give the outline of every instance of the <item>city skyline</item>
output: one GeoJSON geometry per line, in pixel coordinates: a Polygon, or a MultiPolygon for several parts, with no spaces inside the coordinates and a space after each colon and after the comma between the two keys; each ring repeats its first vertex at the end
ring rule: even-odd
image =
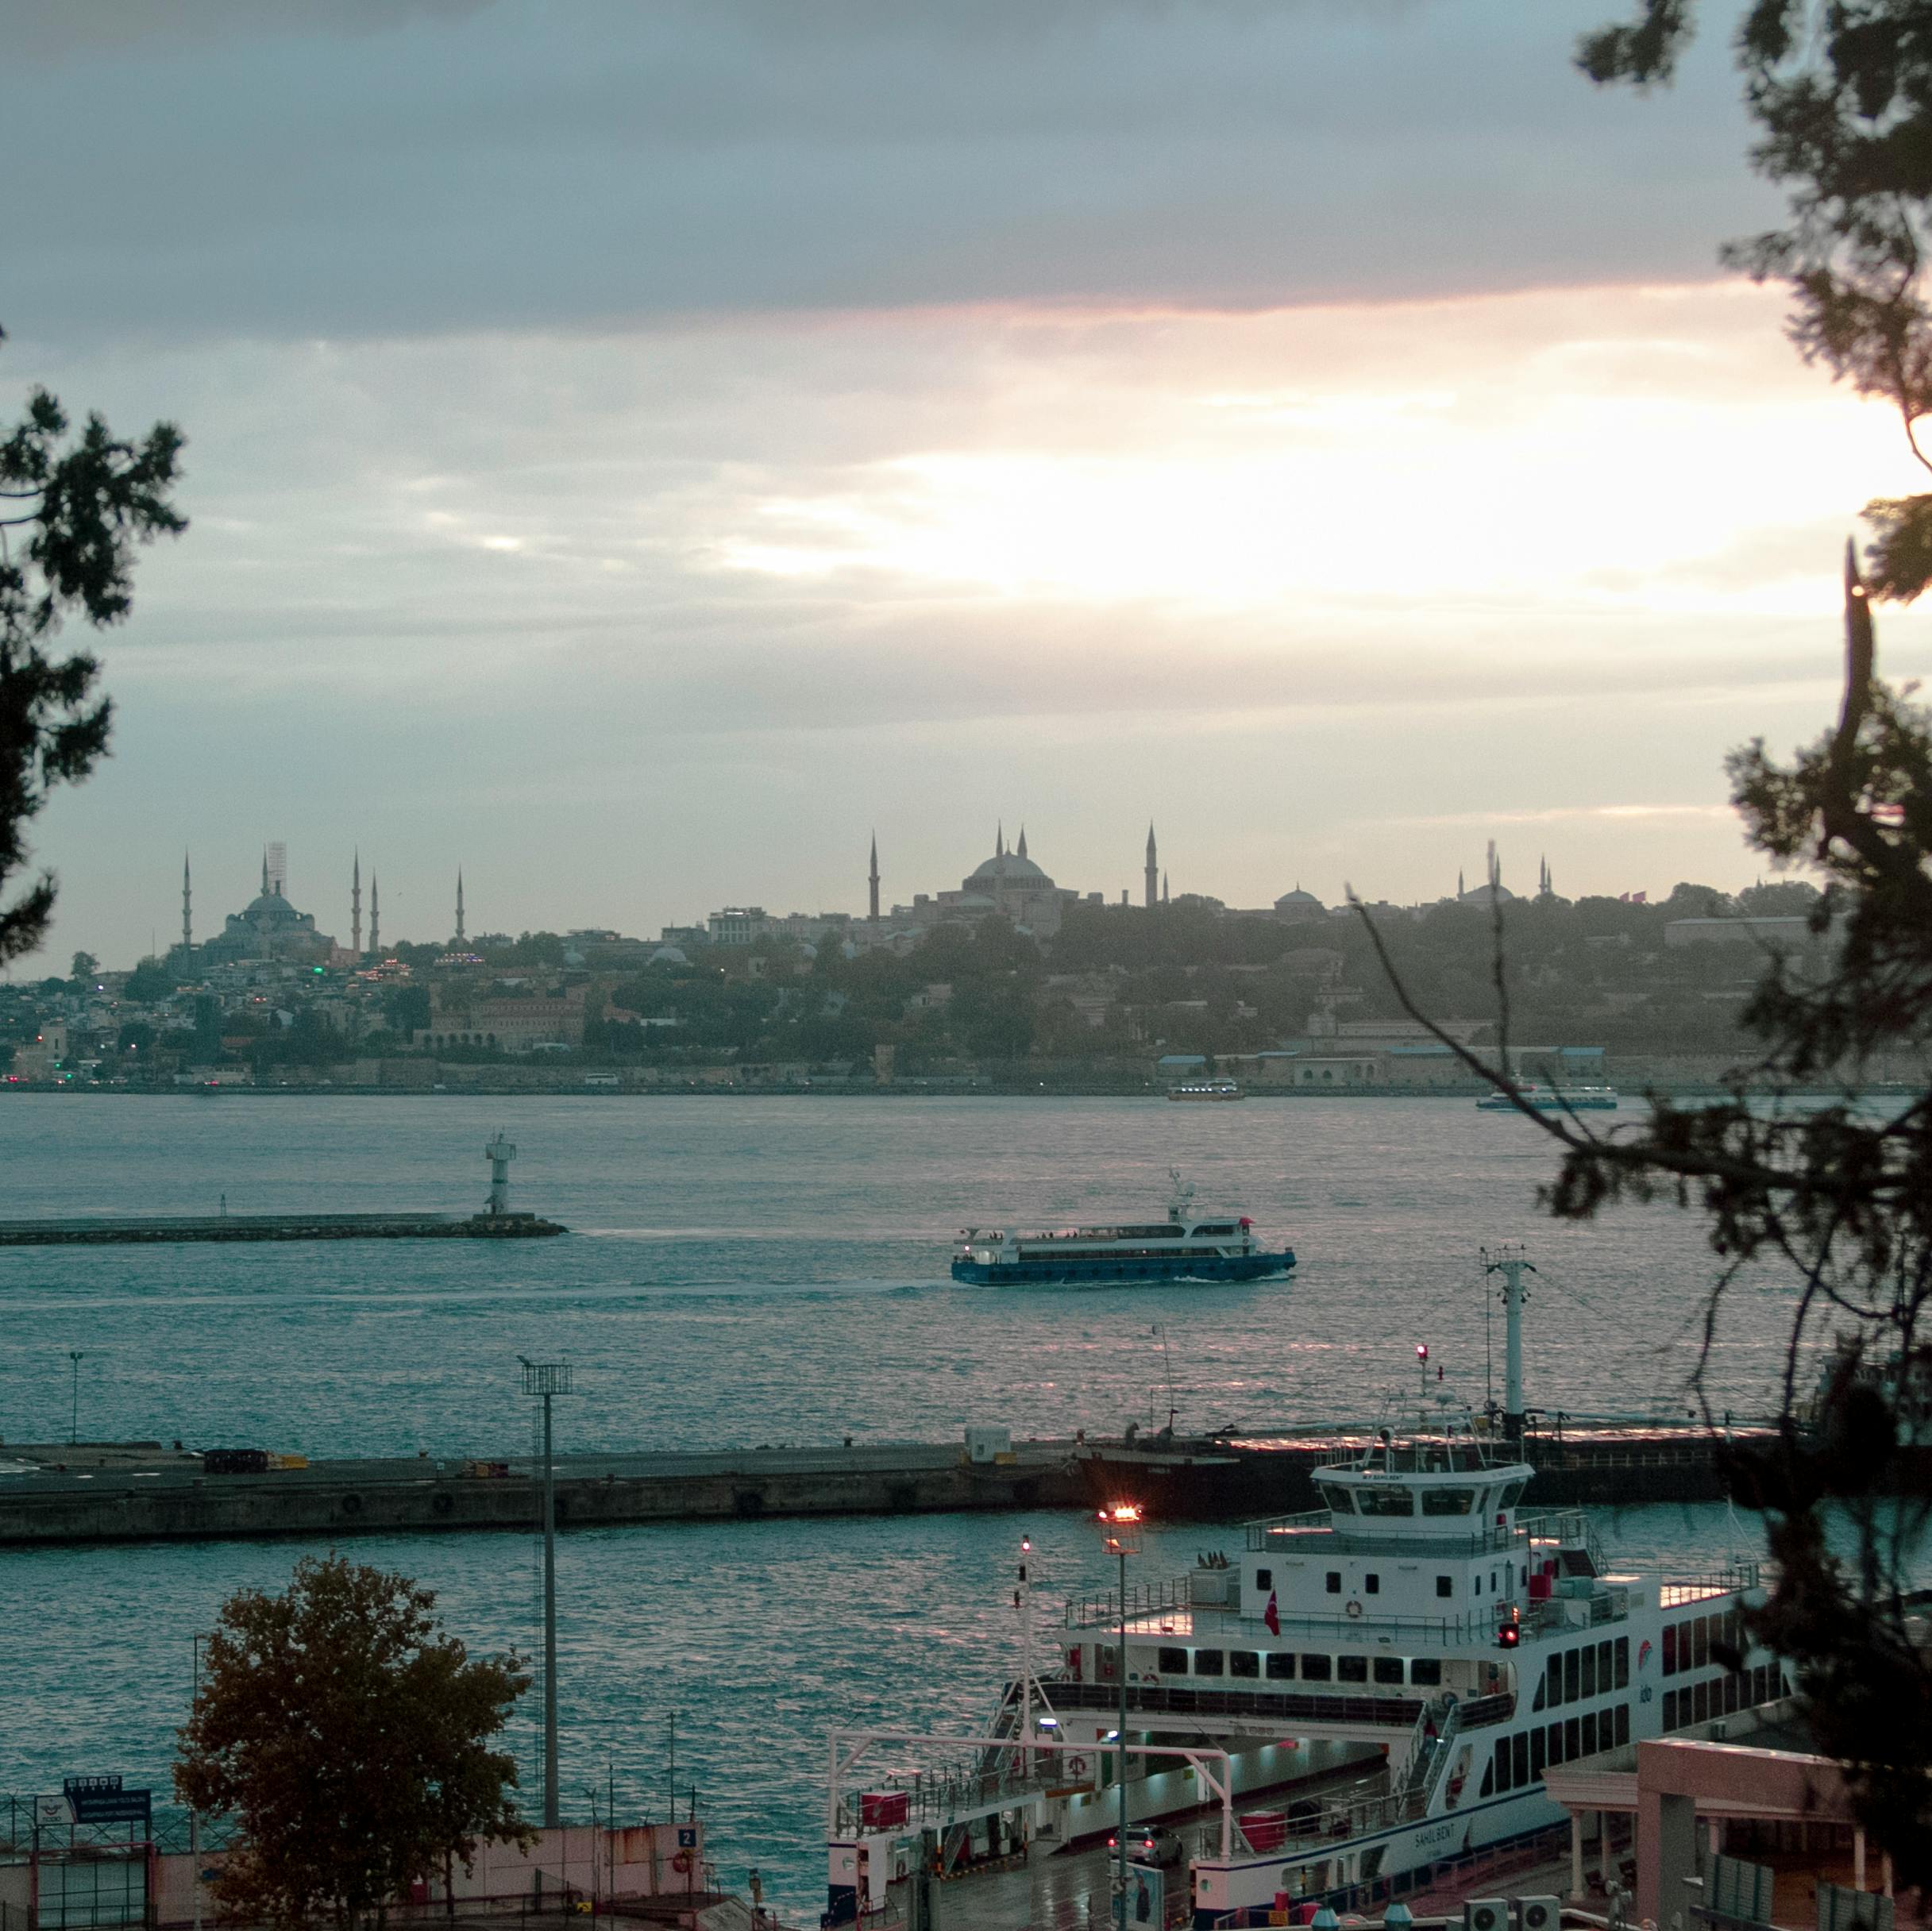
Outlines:
{"type": "MultiPolygon", "coordinates": [[[[172,916],[155,882],[186,845],[216,872],[244,859],[241,822],[276,822],[330,880],[380,847],[392,934],[441,923],[459,854],[497,924],[669,923],[719,898],[853,904],[848,853],[877,827],[904,878],[958,874],[957,831],[1020,804],[1064,875],[1124,886],[1117,827],[1155,816],[1188,887],[1249,904],[1287,887],[1413,900],[1498,839],[1525,873],[1544,850],[1571,892],[1745,884],[1757,873],[1726,804],[1722,756],[1742,740],[1808,741],[1835,689],[1837,557],[1868,496],[1911,484],[1895,425],[1789,356],[1774,296],[1721,274],[1714,240],[1760,225],[1772,202],[1747,171],[1721,33],[1699,41],[1675,88],[1652,99],[1590,90],[1569,60],[1600,2],[1260,6],[1214,0],[1128,16],[1084,4],[901,19],[835,4],[798,40],[780,9],[610,10],[584,41],[532,32],[524,9],[406,7],[337,25],[211,7],[91,21],[37,14],[0,94],[33,153],[84,113],[118,179],[187,112],[198,127],[160,209],[62,175],[28,199],[12,258],[0,400],[40,380],[128,421],[166,413],[186,429],[185,539],[144,555],[135,619],[102,641],[118,718],[113,757],[37,822],[34,854],[63,880],[48,952],[133,955],[172,916]],[[507,168],[493,104],[511,79],[528,110],[507,168]],[[1144,165],[1116,165],[1123,114],[1144,165]],[[273,130],[238,103],[280,101],[273,130]]],[[[1932,618],[1888,610],[1885,659],[1901,680],[1932,669],[1932,618]]]]}

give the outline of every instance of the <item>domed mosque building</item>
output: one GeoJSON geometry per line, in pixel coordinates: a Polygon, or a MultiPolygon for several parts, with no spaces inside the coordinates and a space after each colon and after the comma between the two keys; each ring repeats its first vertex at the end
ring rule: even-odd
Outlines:
{"type": "Polygon", "coordinates": [[[893,919],[917,926],[931,926],[951,922],[974,923],[996,915],[1043,941],[1059,932],[1066,906],[1085,900],[1101,904],[1101,893],[1085,894],[1060,887],[1029,854],[1024,827],[1016,846],[1009,850],[1004,842],[1003,828],[996,833],[995,851],[962,881],[959,890],[916,895],[911,907],[893,907],[893,919]]]}
{"type": "Polygon", "coordinates": [[[284,879],[278,866],[272,873],[269,859],[264,856],[261,891],[240,913],[227,915],[222,931],[202,943],[198,949],[202,964],[214,965],[255,960],[272,960],[309,965],[326,965],[337,949],[334,938],[318,932],[314,915],[299,912],[285,896],[284,879]]]}

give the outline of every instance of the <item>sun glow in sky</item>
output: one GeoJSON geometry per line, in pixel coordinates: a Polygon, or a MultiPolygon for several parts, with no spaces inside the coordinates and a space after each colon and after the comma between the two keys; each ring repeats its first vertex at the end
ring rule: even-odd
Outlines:
{"type": "MultiPolygon", "coordinates": [[[[1407,900],[1446,890],[1494,834],[1518,880],[1547,852],[1566,893],[1745,882],[1757,870],[1724,804],[1723,752],[1753,734],[1789,745],[1823,727],[1837,672],[1838,557],[1864,501],[1918,484],[1897,425],[1793,357],[1774,295],[1715,275],[1715,242],[1763,220],[1716,32],[1667,96],[1593,95],[1568,63],[1599,0],[1398,5],[1197,0],[1128,13],[1083,1],[916,17],[827,0],[808,36],[766,0],[604,10],[593,61],[520,0],[298,21],[210,0],[163,0],[116,27],[41,9],[0,96],[29,152],[61,153],[83,105],[105,144],[25,200],[0,363],[0,402],[39,380],[122,426],[171,414],[188,430],[187,538],[143,557],[134,622],[106,641],[117,755],[41,824],[64,894],[54,946],[129,959],[172,926],[184,846],[211,912],[245,900],[263,840],[287,838],[295,900],[343,929],[350,850],[380,870],[387,931],[442,936],[461,863],[474,929],[612,925],[646,932],[727,903],[855,908],[875,827],[891,898],[955,883],[1017,819],[1060,883],[1118,896],[1154,818],[1175,888],[1259,904],[1294,885],[1407,900]],[[153,202],[133,162],[163,99],[193,129],[171,198],[153,202]]],[[[1885,613],[1884,661],[1901,677],[1932,668],[1925,616],[1885,613]]]]}

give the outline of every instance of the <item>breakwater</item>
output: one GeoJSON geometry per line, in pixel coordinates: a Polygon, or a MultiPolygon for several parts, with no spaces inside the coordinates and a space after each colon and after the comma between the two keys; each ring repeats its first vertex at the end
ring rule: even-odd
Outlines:
{"type": "MultiPolygon", "coordinates": [[[[33,1470],[0,1482],[0,1548],[124,1541],[534,1528],[541,1521],[541,1471],[528,1460],[343,1459],[217,1474],[199,1456],[147,1443],[0,1449],[33,1470]]],[[[559,1457],[556,1467],[557,1516],[565,1528],[665,1522],[1074,1507],[1085,1499],[1069,1442],[1031,1442],[994,1460],[970,1460],[959,1446],[913,1444],[697,1454],[650,1454],[559,1457]]],[[[234,1451],[210,1459],[233,1465],[234,1451]]]]}
{"type": "Polygon", "coordinates": [[[0,1221],[0,1247],[445,1239],[507,1239],[554,1237],[568,1231],[561,1224],[530,1213],[507,1212],[469,1216],[405,1212],[385,1214],[171,1216],[0,1221]]]}

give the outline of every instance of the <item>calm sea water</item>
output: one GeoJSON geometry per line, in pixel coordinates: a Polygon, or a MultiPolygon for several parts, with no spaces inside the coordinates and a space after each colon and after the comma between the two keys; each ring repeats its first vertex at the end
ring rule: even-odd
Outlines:
{"type": "MultiPolygon", "coordinates": [[[[1183,1424],[1259,1431],[1375,1414],[1427,1341],[1452,1386],[1480,1403],[1493,1343],[1478,1248],[1522,1239],[1537,1267],[1529,1323],[1530,1400],[1575,1413],[1681,1412],[1710,1263],[1694,1221],[1659,1208],[1567,1228],[1541,1220],[1533,1196],[1552,1163],[1533,1127],[1451,1100],[1315,1101],[1201,1108],[1109,1100],[90,1099],[31,1095],[0,1104],[1,1215],[186,1212],[468,1208],[484,1193],[483,1142],[500,1125],[519,1144],[516,1200],[573,1228],[560,1241],[0,1251],[0,1434],[10,1441],[65,1438],[78,1350],[80,1433],[336,1453],[521,1452],[530,1420],[515,1390],[517,1355],[571,1359],[581,1394],[560,1412],[561,1447],[681,1446],[948,1438],[969,1421],[1059,1436],[1165,1414],[1170,1374],[1183,1424]],[[1164,1205],[1170,1166],[1298,1251],[1289,1282],[1077,1292],[970,1289],[947,1278],[947,1241],[964,1223],[1102,1217],[1164,1205]]],[[[696,1782],[729,1879],[758,1864],[776,1894],[802,1910],[818,1903],[825,1729],[833,1722],[978,1722],[1017,1656],[1008,1575],[1018,1534],[1032,1531],[1050,1591],[1105,1585],[1081,1524],[1045,1517],[681,1527],[573,1533],[561,1561],[565,1806],[588,1817],[588,1787],[615,1774],[621,1806],[664,1808],[669,1713],[677,1710],[679,1785],[696,1782]]],[[[281,1585],[299,1547],[238,1544],[53,1551],[0,1557],[0,1788],[49,1789],[62,1775],[110,1769],[161,1783],[188,1690],[191,1638],[236,1586],[281,1585]]],[[[532,1644],[536,1574],[528,1537],[475,1536],[353,1545],[438,1590],[450,1625],[474,1645],[532,1644]]],[[[1736,1293],[1710,1375],[1719,1402],[1762,1408],[1776,1368],[1784,1296],[1769,1284],[1736,1293]]],[[[1625,1511],[1606,1530],[1625,1555],[1705,1560],[1734,1540],[1723,1509],[1625,1511]]],[[[1155,1536],[1149,1572],[1186,1567],[1219,1533],[1187,1528],[1155,1536]]],[[[531,1725],[519,1717],[515,1743],[533,1761],[531,1725]]]]}

